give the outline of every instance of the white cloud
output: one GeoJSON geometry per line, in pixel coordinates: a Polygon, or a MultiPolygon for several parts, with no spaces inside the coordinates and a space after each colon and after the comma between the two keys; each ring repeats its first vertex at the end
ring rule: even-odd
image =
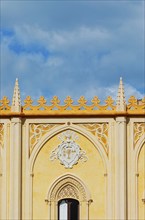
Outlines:
{"type": "Polygon", "coordinates": [[[54,95],[58,95],[63,99],[67,94],[77,99],[80,95],[84,95],[89,99],[96,95],[103,100],[108,94],[115,98],[117,93],[117,88],[116,84],[119,80],[121,74],[124,80],[127,84],[126,89],[126,96],[134,95],[141,97],[141,91],[144,86],[144,78],[143,29],[143,15],[141,3],[120,3],[116,4],[108,3],[76,3],[56,3],[36,4],[32,3],[18,2],[13,4],[9,2],[11,4],[5,3],[2,4],[2,27],[10,28],[14,31],[14,35],[2,37],[1,49],[2,53],[1,62],[1,78],[2,94],[10,96],[16,76],[19,78],[23,97],[27,94],[37,98],[41,94],[49,98],[54,95]],[[18,54],[15,50],[18,45],[25,47],[25,50],[20,50],[18,54]],[[39,51],[32,46],[39,47],[39,51]],[[49,52],[46,57],[44,52],[49,52]]]}
{"type": "MultiPolygon", "coordinates": [[[[114,86],[106,87],[98,87],[100,88],[94,87],[90,88],[86,91],[85,95],[87,99],[91,100],[94,95],[96,94],[100,99],[100,101],[106,100],[105,99],[110,95],[115,102],[117,98],[118,88],[119,85],[112,85],[114,86]]],[[[126,84],[124,86],[125,94],[125,98],[127,103],[128,101],[128,100],[131,96],[135,96],[137,99],[141,99],[143,98],[145,94],[143,94],[140,92],[135,88],[132,85],[126,84]]]]}
{"type": "Polygon", "coordinates": [[[125,89],[126,98],[129,99],[129,97],[134,96],[138,99],[142,99],[145,95],[145,94],[144,94],[139,91],[134,87],[128,84],[125,85],[126,91],[125,89]]]}
{"type": "Polygon", "coordinates": [[[44,30],[37,26],[24,25],[22,26],[16,26],[15,29],[15,34],[16,40],[26,45],[30,44],[35,43],[35,42],[44,46],[48,49],[57,51],[60,50],[66,50],[64,49],[76,46],[75,47],[79,46],[80,47],[85,45],[87,47],[94,45],[94,43],[99,47],[103,46],[102,42],[111,39],[111,33],[105,29],[101,29],[97,27],[90,28],[90,27],[81,26],[77,29],[64,31],[65,30],[59,31],[52,31],[44,30]],[[98,44],[102,43],[101,44],[101,45],[98,44]]]}

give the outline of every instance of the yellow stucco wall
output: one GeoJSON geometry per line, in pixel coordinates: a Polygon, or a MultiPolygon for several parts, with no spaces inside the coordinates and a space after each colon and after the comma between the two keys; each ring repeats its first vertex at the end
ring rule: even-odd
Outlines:
{"type": "Polygon", "coordinates": [[[138,160],[138,171],[139,175],[138,180],[138,219],[140,220],[144,220],[145,218],[145,206],[142,200],[143,196],[143,192],[145,191],[145,144],[144,144],[141,149],[138,160]]]}
{"type": "Polygon", "coordinates": [[[33,180],[33,219],[48,219],[48,206],[44,200],[45,200],[48,190],[52,183],[59,177],[68,173],[76,176],[80,178],[87,187],[91,194],[93,201],[90,206],[90,219],[106,219],[106,186],[105,179],[104,175],[105,171],[104,165],[101,157],[97,149],[86,137],[81,134],[77,133],[79,139],[75,141],[80,145],[81,149],[86,151],[86,155],[89,159],[85,162],[78,161],[78,165],[74,165],[72,169],[67,169],[62,165],[61,165],[59,160],[50,161],[50,153],[62,142],[58,138],[58,134],[46,142],[39,152],[35,161],[33,171],[34,175],[33,180]]]}

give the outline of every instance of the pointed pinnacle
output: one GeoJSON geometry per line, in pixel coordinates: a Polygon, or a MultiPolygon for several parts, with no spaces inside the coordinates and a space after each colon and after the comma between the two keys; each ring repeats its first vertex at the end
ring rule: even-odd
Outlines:
{"type": "Polygon", "coordinates": [[[21,103],[20,92],[19,85],[17,77],[16,79],[14,89],[13,97],[12,101],[12,105],[11,110],[13,112],[21,112],[21,103]]]}
{"type": "Polygon", "coordinates": [[[118,91],[116,103],[117,104],[116,107],[117,107],[116,110],[119,111],[126,111],[126,104],[124,92],[124,87],[122,79],[122,77],[120,77],[120,81],[118,91]]]}

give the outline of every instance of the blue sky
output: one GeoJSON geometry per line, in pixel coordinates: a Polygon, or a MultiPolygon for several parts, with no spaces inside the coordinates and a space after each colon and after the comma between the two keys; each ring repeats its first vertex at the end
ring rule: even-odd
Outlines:
{"type": "Polygon", "coordinates": [[[109,94],[115,99],[117,94],[117,90],[120,76],[122,76],[125,86],[125,93],[127,98],[133,94],[138,98],[143,97],[144,93],[144,19],[144,1],[138,0],[137,1],[131,0],[125,1],[121,0],[80,1],[63,1],[59,0],[55,1],[36,1],[26,0],[28,1],[1,0],[1,67],[0,71],[1,89],[1,96],[7,95],[11,100],[16,77],[18,77],[20,86],[22,101],[27,95],[31,95],[33,99],[37,100],[42,94],[49,101],[55,94],[62,100],[69,95],[76,101],[82,94],[89,100],[96,95],[103,101],[109,94]]]}

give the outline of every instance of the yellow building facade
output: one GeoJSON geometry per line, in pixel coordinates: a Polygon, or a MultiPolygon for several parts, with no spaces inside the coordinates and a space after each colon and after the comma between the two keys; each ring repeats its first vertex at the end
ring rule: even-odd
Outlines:
{"type": "Polygon", "coordinates": [[[10,105],[6,96],[0,102],[0,219],[45,220],[112,220],[145,220],[145,99],[137,100],[134,96],[130,97],[127,104],[124,95],[124,88],[122,79],[120,79],[117,98],[115,103],[110,96],[105,101],[105,105],[101,104],[97,96],[92,99],[91,104],[88,104],[84,97],[80,97],[77,104],[73,104],[73,100],[68,96],[64,102],[64,104],[60,104],[58,97],[53,97],[50,105],[47,105],[44,97],[40,97],[36,106],[29,95],[24,101],[24,105],[21,105],[19,85],[17,79],[15,84],[12,104],[10,105]]]}

